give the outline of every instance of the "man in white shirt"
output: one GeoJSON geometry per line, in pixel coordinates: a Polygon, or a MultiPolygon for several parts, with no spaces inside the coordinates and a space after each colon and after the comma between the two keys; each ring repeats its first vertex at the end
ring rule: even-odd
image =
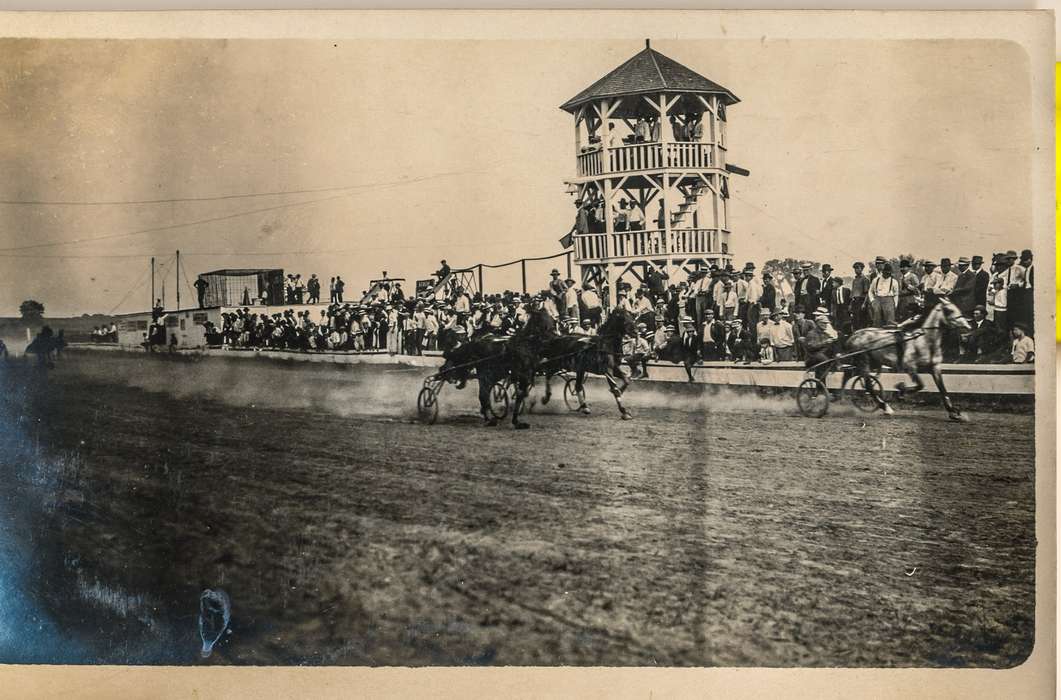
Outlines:
{"type": "Polygon", "coordinates": [[[882,272],[871,282],[869,291],[871,302],[871,307],[874,317],[874,326],[881,327],[895,324],[895,314],[899,291],[899,282],[892,277],[892,267],[890,263],[885,263],[882,268],[882,272]]]}
{"type": "Polygon", "coordinates": [[[935,291],[938,296],[942,296],[949,295],[953,290],[958,279],[957,272],[952,269],[951,259],[947,258],[942,258],[940,262],[939,280],[935,286],[935,291]]]}
{"type": "Polygon", "coordinates": [[[583,286],[583,290],[581,296],[581,301],[586,313],[583,321],[588,320],[594,329],[600,324],[602,312],[601,300],[594,283],[588,280],[583,286]]]}
{"type": "Polygon", "coordinates": [[[1012,362],[1020,364],[1034,362],[1034,342],[1032,338],[1026,334],[1026,326],[1022,323],[1018,322],[1013,325],[1011,333],[1013,339],[1012,343],[1011,352],[1012,362]]]}
{"type": "Polygon", "coordinates": [[[566,288],[564,294],[565,318],[570,319],[577,325],[580,320],[579,297],[577,288],[573,279],[568,278],[566,281],[566,288]]]}
{"type": "Polygon", "coordinates": [[[773,350],[774,360],[778,362],[793,361],[795,340],[792,326],[780,311],[775,311],[771,316],[771,321],[768,327],[768,336],[770,345],[773,350]]]}
{"type": "Polygon", "coordinates": [[[637,202],[631,201],[630,207],[627,211],[627,222],[629,230],[634,231],[644,230],[645,226],[645,217],[643,211],[637,202]]]}

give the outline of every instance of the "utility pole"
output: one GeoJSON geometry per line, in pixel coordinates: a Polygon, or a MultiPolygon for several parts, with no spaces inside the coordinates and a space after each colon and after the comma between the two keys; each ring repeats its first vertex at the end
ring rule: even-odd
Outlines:
{"type": "Polygon", "coordinates": [[[153,309],[155,301],[155,259],[152,255],[150,263],[151,267],[151,296],[149,300],[149,309],[153,309]]]}
{"type": "Polygon", "coordinates": [[[181,306],[180,303],[180,283],[181,279],[180,274],[180,252],[178,249],[176,252],[176,299],[177,311],[180,311],[181,306]]]}

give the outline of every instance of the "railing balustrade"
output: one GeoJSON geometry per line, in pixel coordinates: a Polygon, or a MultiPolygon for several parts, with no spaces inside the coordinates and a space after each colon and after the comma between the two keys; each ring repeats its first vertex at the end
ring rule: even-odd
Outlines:
{"type": "Polygon", "coordinates": [[[610,234],[604,233],[579,234],[574,237],[576,261],[658,256],[707,255],[723,254],[728,252],[729,232],[721,229],[693,229],[657,230],[622,231],[610,234]]]}

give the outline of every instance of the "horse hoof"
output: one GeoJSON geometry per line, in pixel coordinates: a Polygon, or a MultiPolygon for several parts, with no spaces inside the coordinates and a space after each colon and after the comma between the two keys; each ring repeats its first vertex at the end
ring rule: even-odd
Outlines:
{"type": "Polygon", "coordinates": [[[547,405],[551,399],[551,397],[549,396],[542,396],[541,401],[542,405],[547,405]]]}
{"type": "Polygon", "coordinates": [[[521,430],[530,428],[530,424],[523,422],[518,422],[514,424],[514,428],[518,430],[521,430]]]}
{"type": "Polygon", "coordinates": [[[950,420],[957,422],[961,422],[965,423],[969,422],[969,418],[965,415],[960,413],[953,413],[949,415],[950,420]]]}
{"type": "Polygon", "coordinates": [[[633,419],[633,415],[629,412],[624,412],[620,415],[622,415],[622,420],[629,420],[633,419]]]}
{"type": "Polygon", "coordinates": [[[883,413],[886,415],[890,416],[895,414],[895,412],[891,407],[890,405],[885,404],[882,409],[883,413]]]}
{"type": "Polygon", "coordinates": [[[497,426],[498,422],[499,421],[495,418],[490,418],[485,421],[485,426],[488,427],[493,427],[497,426]]]}
{"type": "Polygon", "coordinates": [[[579,412],[584,415],[590,415],[591,412],[588,406],[583,406],[579,408],[579,412]]]}

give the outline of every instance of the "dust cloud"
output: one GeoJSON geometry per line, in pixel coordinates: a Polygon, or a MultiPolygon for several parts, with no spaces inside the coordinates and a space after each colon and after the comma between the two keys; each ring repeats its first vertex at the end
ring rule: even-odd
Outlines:
{"type": "MultiPolygon", "coordinates": [[[[416,420],[416,398],[431,368],[378,365],[336,365],[267,358],[168,357],[109,353],[79,353],[65,356],[57,371],[76,371],[92,379],[117,383],[182,399],[187,398],[216,401],[234,406],[252,408],[296,409],[342,416],[403,420],[416,420]]],[[[634,412],[665,410],[692,413],[799,415],[792,394],[765,395],[711,386],[634,381],[623,395],[624,404],[634,412]]],[[[477,384],[473,380],[462,391],[447,383],[440,391],[440,419],[478,416],[477,384]]],[[[538,378],[529,397],[530,414],[562,414],[570,411],[564,401],[564,379],[553,378],[551,400],[546,404],[544,378],[538,378]]],[[[593,413],[619,412],[604,380],[592,376],[586,382],[586,399],[593,413]]],[[[830,409],[830,414],[855,414],[854,408],[839,402],[830,409]]]]}

